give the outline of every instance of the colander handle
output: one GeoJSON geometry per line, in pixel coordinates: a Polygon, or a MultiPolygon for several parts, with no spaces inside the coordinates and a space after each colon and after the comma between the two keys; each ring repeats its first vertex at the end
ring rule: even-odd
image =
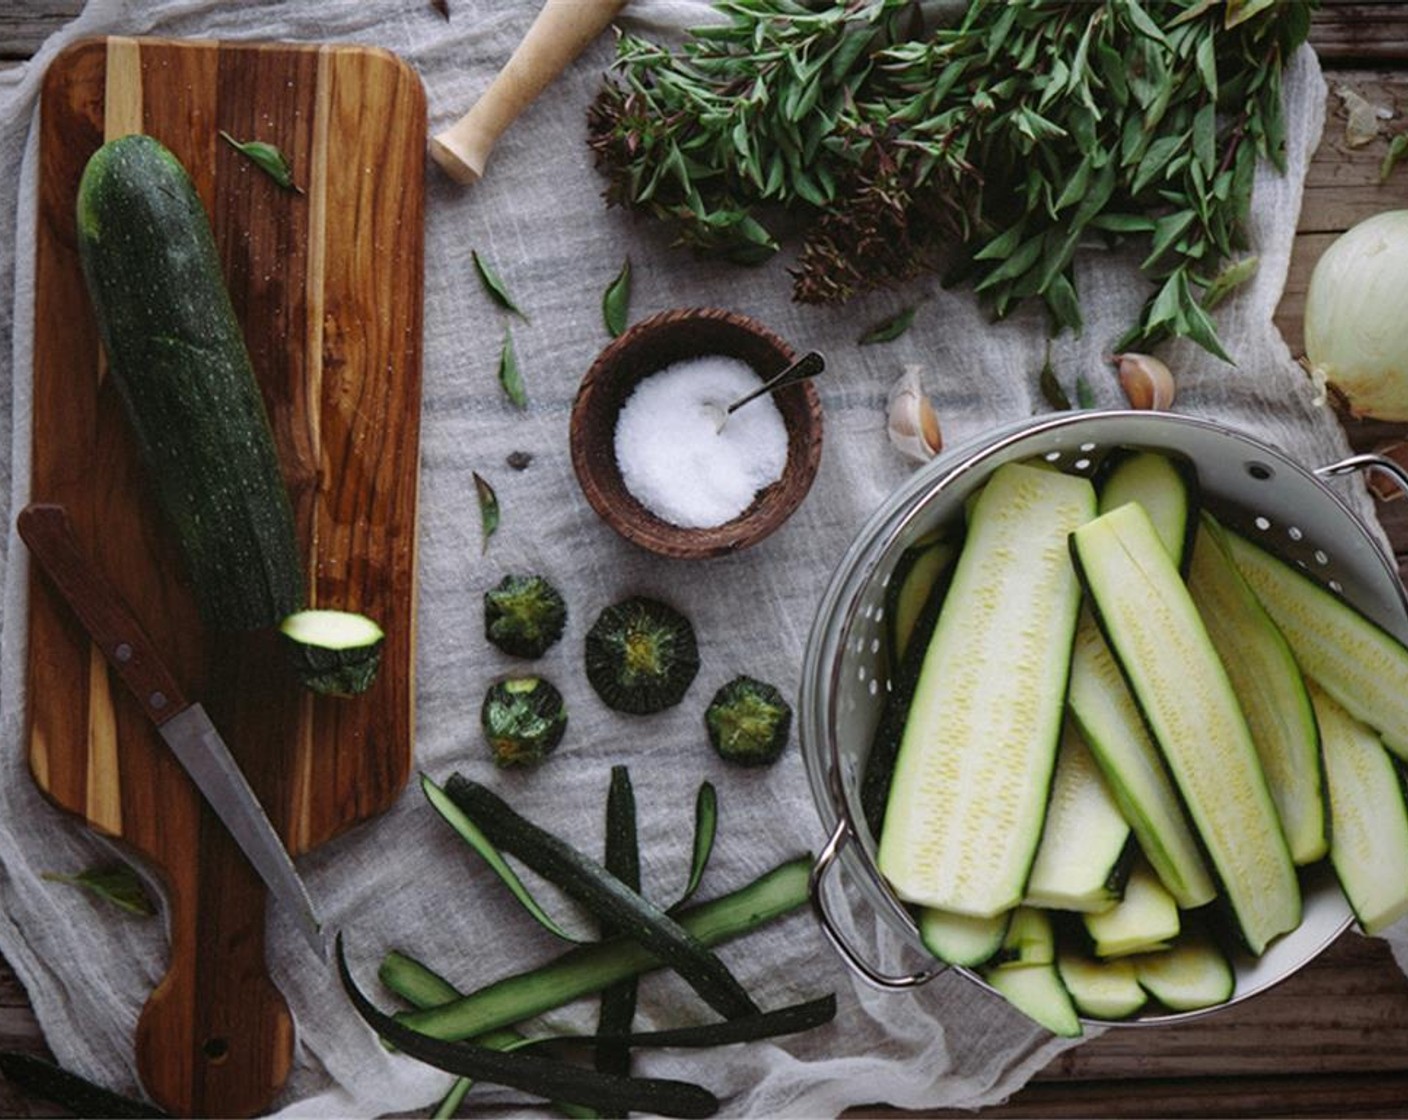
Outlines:
{"type": "Polygon", "coordinates": [[[903,990],[923,985],[946,969],[944,965],[898,976],[889,975],[880,971],[863,958],[848,942],[833,919],[824,887],[824,881],[829,870],[837,864],[841,851],[855,838],[844,817],[837,824],[825,846],[814,863],[809,879],[809,895],[812,908],[826,937],[842,958],[856,973],[873,986],[883,990],[903,990]]]}
{"type": "Polygon", "coordinates": [[[1392,459],[1384,455],[1372,453],[1361,453],[1346,458],[1342,460],[1316,469],[1314,473],[1321,478],[1337,477],[1343,475],[1363,471],[1376,471],[1388,475],[1404,493],[1408,495],[1408,470],[1392,459]]]}

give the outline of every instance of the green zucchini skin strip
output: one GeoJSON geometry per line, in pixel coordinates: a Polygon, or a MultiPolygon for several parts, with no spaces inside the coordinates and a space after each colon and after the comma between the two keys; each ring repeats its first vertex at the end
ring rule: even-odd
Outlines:
{"type": "Polygon", "coordinates": [[[733,975],[713,953],[669,915],[609,874],[602,866],[557,837],[522,817],[491,790],[457,773],[447,780],[444,791],[499,850],[512,854],[600,916],[610,917],[644,947],[664,958],[716,1011],[728,1018],[757,1014],[760,1009],[733,975]]]}
{"type": "Polygon", "coordinates": [[[462,1041],[450,1042],[422,1034],[379,1010],[358,988],[348,967],[343,935],[337,935],[336,960],[340,982],[357,1012],[377,1034],[407,1055],[451,1073],[520,1090],[549,1099],[558,1098],[605,1110],[642,1111],[689,1119],[713,1116],[720,1106],[716,1096],[700,1086],[670,1079],[626,1078],[601,1073],[521,1051],[506,1052],[462,1041]]]}
{"type": "Polygon", "coordinates": [[[0,1073],[15,1086],[60,1106],[77,1116],[104,1117],[114,1120],[162,1120],[170,1115],[154,1104],[130,1098],[114,1092],[41,1058],[22,1052],[0,1051],[0,1073]]]}
{"type": "Polygon", "coordinates": [[[469,816],[427,775],[421,774],[421,788],[430,804],[460,837],[480,855],[529,914],[546,929],[563,940],[574,943],[583,943],[589,939],[571,934],[553,919],[532,894],[514,870],[469,816]]]}
{"type": "MultiPolygon", "coordinates": [[[[635,797],[627,766],[617,765],[612,768],[606,811],[605,868],[632,891],[641,890],[640,864],[635,797]]],[[[597,1034],[605,1036],[629,1035],[635,1016],[637,1004],[637,977],[628,977],[611,984],[601,994],[597,1034]]],[[[595,1056],[596,1069],[624,1076],[631,1072],[630,1045],[619,1040],[599,1043],[595,1056]]],[[[613,920],[603,920],[600,924],[603,939],[623,932],[613,920]]]]}
{"type": "MultiPolygon", "coordinates": [[[[632,940],[623,939],[573,948],[549,963],[499,980],[464,997],[400,1015],[403,1022],[417,1031],[445,1039],[471,1038],[500,1027],[511,1025],[599,991],[617,979],[666,967],[662,960],[632,940]]],[[[807,904],[811,856],[802,856],[783,863],[737,891],[695,906],[679,915],[679,923],[708,947],[756,929],[807,904]]],[[[399,970],[417,967],[407,957],[393,953],[386,957],[381,968],[399,970]]]]}

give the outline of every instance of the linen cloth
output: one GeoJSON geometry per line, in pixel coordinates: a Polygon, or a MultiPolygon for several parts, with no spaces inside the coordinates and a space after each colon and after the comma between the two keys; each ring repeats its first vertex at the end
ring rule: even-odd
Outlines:
{"type": "MultiPolygon", "coordinates": [[[[700,713],[715,689],[740,672],[763,678],[795,696],[809,624],[835,562],[874,509],[911,470],[885,439],[885,394],[905,364],[919,364],[951,443],[1046,409],[1036,381],[1047,351],[1043,316],[1033,307],[991,326],[968,291],[943,292],[932,279],[833,309],[792,304],[786,254],[752,270],[701,262],[670,246],[668,232],[606,208],[585,142],[585,110],[612,55],[609,35],[598,42],[500,139],[483,182],[465,189],[428,167],[416,767],[442,780],[455,768],[496,786],[526,815],[599,852],[609,767],[627,763],[637,792],[646,893],[667,898],[684,880],[695,787],[707,777],[720,791],[719,839],[702,897],[730,889],[823,840],[795,743],[773,769],[740,773],[714,758],[705,741],[700,713]],[[666,308],[713,304],[756,316],[798,347],[825,351],[826,450],[814,490],[784,529],[749,552],[704,563],[665,562],[620,540],[594,516],[577,489],[568,458],[568,412],[578,381],[606,339],[599,297],[628,254],[635,270],[632,319],[666,308]],[[495,772],[478,733],[478,706],[490,681],[518,667],[483,640],[481,593],[510,571],[544,573],[564,591],[572,611],[566,636],[535,668],[562,688],[570,709],[568,735],[556,754],[535,773],[495,772]],[[670,600],[695,621],[704,666],[682,705],[651,718],[608,712],[587,686],[581,665],[582,636],[601,607],[636,592],[670,600]],[[506,315],[485,297],[470,263],[473,249],[494,264],[531,322],[511,325],[531,404],[515,410],[495,380],[506,315]],[[888,346],[857,346],[862,328],[917,299],[921,309],[912,330],[888,346]],[[489,478],[502,502],[502,526],[484,549],[471,472],[489,478]],[[522,472],[504,465],[513,450],[534,456],[522,472]]],[[[23,742],[26,558],[12,527],[27,497],[36,105],[42,71],[65,44],[89,34],[359,42],[390,48],[416,67],[428,92],[431,131],[447,126],[475,100],[525,31],[537,7],[507,0],[452,0],[448,23],[423,0],[379,4],[342,0],[224,4],[203,0],[95,0],[31,62],[0,77],[0,225],[13,250],[0,263],[0,429],[12,440],[0,463],[0,650],[0,947],[23,981],[59,1063],[107,1085],[135,1094],[132,1031],[144,1000],[165,969],[162,921],[130,918],[40,874],[80,869],[108,855],[105,845],[43,801],[25,769],[23,742]]],[[[909,1107],[979,1106],[1004,1099],[1066,1046],[959,976],[944,976],[915,993],[881,994],[852,979],[804,912],[720,950],[765,1007],[833,991],[841,998],[836,1023],[802,1036],[715,1053],[641,1053],[641,1072],[700,1080],[721,1095],[726,1116],[821,1116],[876,1100],[909,1107]]],[[[429,809],[413,783],[391,812],[299,861],[326,921],[347,933],[353,972],[387,1006],[374,966],[388,948],[409,950],[466,989],[556,954],[560,945],[516,912],[484,868],[429,809]]],[[[1311,389],[1270,321],[1283,286],[1307,162],[1322,130],[1325,89],[1314,55],[1305,49],[1286,76],[1289,172],[1263,170],[1256,183],[1253,243],[1262,263],[1254,283],[1217,313],[1222,336],[1239,365],[1232,369],[1181,343],[1162,352],[1179,377],[1178,408],[1241,426],[1316,465],[1348,451],[1333,415],[1311,404],[1311,389]]],[[[295,1069],[277,1104],[285,1115],[364,1116],[426,1108],[447,1088],[448,1076],[383,1050],[281,914],[270,914],[270,967],[296,1018],[295,1069]]],[[[1144,298],[1130,261],[1100,256],[1081,265],[1085,332],[1055,340],[1051,362],[1070,393],[1082,375],[1099,406],[1123,405],[1107,353],[1144,298]]],[[[702,0],[635,0],[619,22],[652,35],[673,35],[712,16],[702,0]]],[[[708,1016],[674,978],[657,975],[643,982],[640,1023],[655,1027],[708,1016]]],[[[861,909],[853,921],[881,960],[905,968],[893,938],[861,909]]],[[[519,1094],[479,1086],[471,1099],[492,1110],[538,1109],[519,1094]]],[[[545,1017],[547,1027],[591,1028],[591,1001],[545,1017]]]]}

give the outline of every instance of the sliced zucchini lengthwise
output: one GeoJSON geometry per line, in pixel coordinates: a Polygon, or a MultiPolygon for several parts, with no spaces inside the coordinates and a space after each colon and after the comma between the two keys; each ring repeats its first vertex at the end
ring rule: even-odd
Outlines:
{"type": "Polygon", "coordinates": [[[1071,551],[1102,628],[1167,764],[1205,848],[1244,941],[1251,952],[1259,955],[1276,937],[1298,925],[1301,915],[1301,897],[1296,873],[1254,745],[1236,695],[1179,572],[1142,507],[1132,502],[1103,514],[1071,534],[1071,551]]]}
{"type": "Polygon", "coordinates": [[[886,588],[885,610],[891,667],[896,667],[901,663],[910,639],[934,588],[957,556],[958,544],[953,540],[935,531],[901,553],[886,588]]]}
{"type": "Polygon", "coordinates": [[[1402,771],[1373,730],[1346,711],[1342,706],[1312,681],[1311,694],[1320,723],[1331,820],[1330,859],[1344,893],[1364,933],[1377,934],[1408,913],[1408,809],[1402,771]]]}
{"type": "Polygon", "coordinates": [[[1221,527],[1208,515],[1203,516],[1188,576],[1188,587],[1240,701],[1295,863],[1303,866],[1324,857],[1328,846],[1318,727],[1303,676],[1284,637],[1241,576],[1225,548],[1221,527]]]}
{"type": "MultiPolygon", "coordinates": [[[[1144,855],[1182,908],[1195,908],[1212,900],[1216,889],[1172,779],[1116,661],[1088,608],[1081,613],[1074,650],[1069,696],[1070,709],[1144,855]]],[[[1198,499],[1197,477],[1190,463],[1147,451],[1114,453],[1113,465],[1102,465],[1099,507],[1102,513],[1134,500],[1148,512],[1168,553],[1183,571],[1198,499]]]]}
{"type": "Polygon", "coordinates": [[[1144,508],[1169,553],[1186,573],[1198,524],[1199,491],[1195,469],[1189,460],[1168,454],[1142,449],[1122,449],[1112,454],[1102,465],[1097,484],[1100,512],[1106,512],[1130,501],[1137,501],[1144,508]]]}
{"type": "MultiPolygon", "coordinates": [[[[927,590],[925,600],[913,622],[902,655],[890,662],[890,681],[864,767],[861,789],[862,811],[873,837],[881,834],[894,769],[910,708],[936,623],[950,584],[955,564],[951,561],[936,570],[927,590]]],[[[894,606],[887,609],[892,622],[894,606]]],[[[951,541],[951,548],[958,549],[958,541],[951,541]]],[[[908,594],[917,593],[917,586],[912,586],[908,594]]]]}
{"type": "Polygon", "coordinates": [[[1094,490],[1087,479],[1010,462],[992,472],[972,513],[964,544],[926,654],[902,738],[879,844],[878,865],[901,899],[979,917],[995,915],[1020,903],[1041,832],[1063,710],[1080,590],[1066,552],[1066,537],[1095,513],[1094,490]]]}
{"type": "Polygon", "coordinates": [[[1408,755],[1408,647],[1344,600],[1256,544],[1228,529],[1222,535],[1236,564],[1288,642],[1302,670],[1353,715],[1379,732],[1388,748],[1404,760],[1408,755]]]}
{"type": "Polygon", "coordinates": [[[77,193],[77,239],[79,254],[108,362],[167,530],[179,544],[202,618],[215,629],[235,631],[272,626],[304,605],[306,575],[268,417],[226,286],[208,217],[186,170],[171,152],[150,136],[131,134],[102,145],[87,162],[77,193]]]}
{"type": "Polygon", "coordinates": [[[1062,732],[1042,836],[1026,889],[1025,904],[1050,909],[1097,913],[1114,905],[1121,895],[1135,848],[1128,824],[1105,779],[1073,722],[1067,720],[1062,732]]]}

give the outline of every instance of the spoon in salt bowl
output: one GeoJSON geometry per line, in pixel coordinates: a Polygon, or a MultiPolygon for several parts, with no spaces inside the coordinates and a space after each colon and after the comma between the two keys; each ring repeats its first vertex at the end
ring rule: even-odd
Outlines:
{"type": "Polygon", "coordinates": [[[817,376],[825,369],[825,359],[819,352],[811,351],[763,382],[757,387],[719,411],[716,430],[722,431],[732,413],[755,399],[791,384],[817,376]]]}

